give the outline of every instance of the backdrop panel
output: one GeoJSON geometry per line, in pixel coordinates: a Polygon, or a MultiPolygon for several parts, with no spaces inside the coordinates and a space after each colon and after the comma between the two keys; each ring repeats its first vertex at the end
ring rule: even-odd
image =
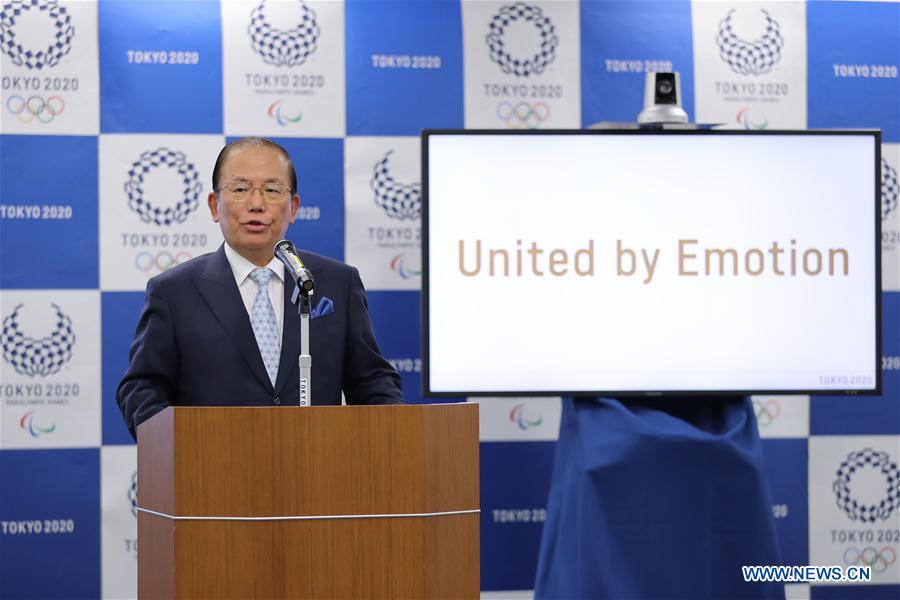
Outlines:
{"type": "MultiPolygon", "coordinates": [[[[387,0],[320,1],[162,2],[0,0],[0,317],[3,321],[0,393],[0,597],[127,597],[136,594],[135,452],[114,400],[149,276],[218,246],[222,237],[205,208],[213,163],[222,143],[243,135],[273,136],[292,153],[300,178],[301,210],[288,235],[300,246],[355,264],[368,288],[371,313],[383,352],[399,369],[408,399],[420,402],[421,181],[418,130],[425,127],[574,128],[604,120],[633,121],[641,109],[644,72],[674,68],[681,73],[685,108],[694,120],[745,128],[874,127],[882,129],[883,393],[881,397],[754,397],[774,499],[773,509],[786,563],[873,564],[876,586],[787,586],[792,598],[900,597],[897,494],[887,497],[900,459],[900,174],[900,4],[893,2],[781,2],[468,1],[398,2],[387,0]],[[880,510],[853,511],[853,502],[880,510]]],[[[560,415],[560,399],[480,398],[482,453],[482,581],[488,597],[521,597],[530,593],[560,415]]]]}

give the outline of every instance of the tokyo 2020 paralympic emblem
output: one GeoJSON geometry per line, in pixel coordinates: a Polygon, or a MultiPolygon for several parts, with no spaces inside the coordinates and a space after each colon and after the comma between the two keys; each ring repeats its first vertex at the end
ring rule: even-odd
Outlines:
{"type": "Polygon", "coordinates": [[[248,31],[254,49],[268,65],[293,67],[301,65],[316,51],[320,31],[315,12],[301,0],[297,0],[301,11],[300,20],[294,28],[285,30],[274,28],[267,19],[265,1],[262,0],[252,12],[248,31]]]}
{"type": "Polygon", "coordinates": [[[896,170],[882,157],[881,189],[882,201],[881,212],[882,220],[886,220],[891,213],[897,209],[898,203],[898,198],[900,198],[900,184],[898,184],[898,175],[896,170]]]}
{"type": "Polygon", "coordinates": [[[732,9],[720,23],[716,39],[722,60],[726,62],[734,72],[743,75],[762,75],[768,73],[780,59],[784,41],[780,32],[780,26],[765,10],[760,9],[765,18],[766,24],[763,34],[760,38],[750,41],[742,39],[734,32],[732,20],[736,9],[732,9]]]}
{"type": "Polygon", "coordinates": [[[851,451],[836,472],[837,478],[832,485],[837,501],[837,505],[851,520],[869,523],[886,520],[900,505],[900,470],[887,453],[868,448],[858,451],[851,451]],[[866,504],[853,495],[853,476],[863,469],[875,469],[884,476],[886,494],[878,503],[866,504]]]}
{"type": "Polygon", "coordinates": [[[55,67],[70,51],[75,30],[71,20],[71,15],[55,0],[14,0],[4,2],[0,11],[0,48],[16,66],[39,70],[45,67],[55,67]],[[52,23],[53,29],[53,36],[45,48],[35,49],[26,47],[18,41],[15,30],[17,21],[23,14],[32,11],[45,13],[52,23]]]}
{"type": "Polygon", "coordinates": [[[21,329],[18,321],[20,310],[24,304],[18,304],[12,312],[4,318],[2,328],[2,350],[4,359],[12,365],[16,372],[23,375],[44,377],[58,372],[72,357],[72,350],[76,339],[70,318],[55,304],[50,305],[55,309],[57,319],[53,332],[43,338],[34,338],[26,335],[21,329]]]}
{"type": "Polygon", "coordinates": [[[498,64],[504,73],[522,77],[527,77],[534,74],[541,74],[554,59],[559,40],[554,25],[550,19],[544,15],[541,8],[520,2],[514,4],[503,6],[490,22],[486,41],[489,48],[491,59],[498,64]],[[521,20],[530,23],[535,27],[540,38],[540,45],[531,57],[514,57],[507,48],[505,37],[507,28],[513,23],[521,20]]]}
{"type": "Polygon", "coordinates": [[[419,183],[405,184],[397,183],[390,173],[388,165],[390,156],[394,152],[390,149],[374,167],[374,173],[369,185],[375,194],[375,203],[382,208],[389,217],[402,220],[420,218],[422,206],[421,193],[421,187],[419,183]]]}
{"type": "Polygon", "coordinates": [[[128,206],[139,215],[143,222],[164,226],[184,222],[191,213],[198,208],[200,195],[202,188],[198,173],[193,164],[187,161],[184,153],[163,147],[142,153],[139,159],[134,162],[128,173],[128,179],[123,186],[128,198],[128,206]],[[163,208],[156,206],[145,198],[145,192],[143,186],[146,176],[150,171],[160,167],[174,168],[182,179],[181,199],[173,206],[163,208]]]}
{"type": "Polygon", "coordinates": [[[133,516],[137,517],[137,496],[138,490],[137,471],[134,471],[131,477],[131,482],[127,494],[128,499],[130,503],[133,516]]]}

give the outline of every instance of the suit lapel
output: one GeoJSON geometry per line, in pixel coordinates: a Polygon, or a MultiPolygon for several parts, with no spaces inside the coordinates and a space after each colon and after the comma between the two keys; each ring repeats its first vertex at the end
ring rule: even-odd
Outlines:
{"type": "Polygon", "coordinates": [[[200,278],[194,281],[203,298],[256,377],[268,390],[272,389],[250,322],[232,271],[224,252],[224,246],[220,246],[219,250],[212,254],[209,261],[200,278]]]}
{"type": "MultiPolygon", "coordinates": [[[[293,370],[293,366],[297,363],[300,351],[300,323],[296,305],[291,303],[292,294],[295,286],[291,277],[285,269],[283,291],[283,323],[281,353],[275,388],[276,394],[281,394],[286,385],[288,376],[293,370]]],[[[300,385],[296,380],[293,385],[300,385]]]]}

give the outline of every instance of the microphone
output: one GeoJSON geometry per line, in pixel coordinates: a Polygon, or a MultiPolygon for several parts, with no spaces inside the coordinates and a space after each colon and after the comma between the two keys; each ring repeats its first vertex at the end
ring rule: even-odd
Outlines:
{"type": "Polygon", "coordinates": [[[274,249],[275,256],[284,264],[295,281],[296,285],[308,294],[313,292],[315,284],[311,274],[305,266],[297,253],[294,244],[286,238],[276,243],[274,249]]]}

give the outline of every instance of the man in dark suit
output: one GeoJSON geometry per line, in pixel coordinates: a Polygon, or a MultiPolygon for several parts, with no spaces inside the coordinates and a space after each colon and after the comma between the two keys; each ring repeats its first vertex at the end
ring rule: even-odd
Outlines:
{"type": "MultiPolygon", "coordinates": [[[[218,157],[213,174],[213,190],[207,198],[212,219],[219,223],[226,242],[217,251],[193,259],[151,279],[130,352],[130,364],[118,388],[117,399],[130,432],[135,436],[138,425],[169,405],[211,406],[216,405],[266,406],[299,405],[299,322],[295,306],[290,301],[294,283],[274,254],[274,245],[294,221],[299,204],[296,174],[287,151],[273,142],[259,138],[246,138],[225,146],[218,157]]],[[[313,405],[341,404],[342,390],[348,404],[390,404],[403,402],[399,375],[380,354],[367,310],[365,292],[356,268],[301,250],[300,255],[316,282],[310,331],[312,364],[312,401],[313,405]]]]}

